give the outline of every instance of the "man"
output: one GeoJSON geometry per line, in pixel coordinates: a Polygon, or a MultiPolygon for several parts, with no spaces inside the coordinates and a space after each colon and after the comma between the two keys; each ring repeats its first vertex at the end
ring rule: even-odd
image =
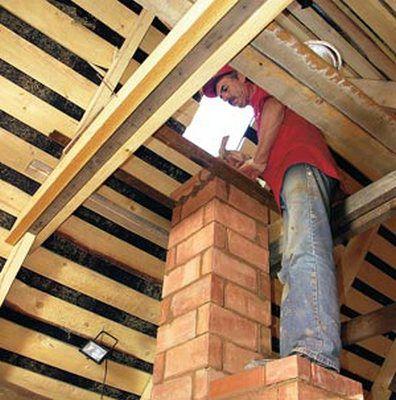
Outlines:
{"type": "Polygon", "coordinates": [[[293,354],[298,354],[328,368],[339,371],[339,357],[341,349],[339,311],[336,277],[332,253],[333,246],[330,225],[330,200],[339,180],[339,173],[320,131],[314,126],[227,65],[220,70],[203,88],[203,93],[209,97],[219,97],[233,106],[242,107],[249,105],[253,107],[257,129],[258,143],[256,152],[252,160],[232,155],[226,160],[252,179],[262,177],[270,187],[282,212],[284,228],[284,235],[282,267],[278,277],[284,286],[282,295],[280,329],[280,356],[284,357],[293,354]]]}

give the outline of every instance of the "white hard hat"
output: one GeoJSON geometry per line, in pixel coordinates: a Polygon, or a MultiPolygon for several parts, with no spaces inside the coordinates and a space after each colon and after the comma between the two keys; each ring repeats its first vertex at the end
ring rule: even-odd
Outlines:
{"type": "Polygon", "coordinates": [[[325,41],[319,40],[309,40],[304,42],[308,47],[326,61],[332,65],[339,70],[342,65],[342,59],[340,54],[338,50],[331,44],[325,41]]]}

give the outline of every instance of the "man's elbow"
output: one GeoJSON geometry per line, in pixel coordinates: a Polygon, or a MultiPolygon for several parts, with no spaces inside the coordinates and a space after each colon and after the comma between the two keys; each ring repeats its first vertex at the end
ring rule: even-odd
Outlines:
{"type": "Polygon", "coordinates": [[[264,107],[268,113],[278,117],[281,118],[283,117],[286,106],[276,99],[272,97],[265,102],[264,107]]]}

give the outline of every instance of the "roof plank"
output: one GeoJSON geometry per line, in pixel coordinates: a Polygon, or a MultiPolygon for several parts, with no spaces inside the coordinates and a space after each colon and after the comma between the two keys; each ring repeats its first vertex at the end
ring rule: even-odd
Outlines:
{"type": "Polygon", "coordinates": [[[33,0],[26,2],[23,0],[0,0],[0,4],[7,10],[76,54],[83,59],[90,63],[106,68],[110,66],[116,48],[82,25],[76,23],[73,19],[45,0],[33,0]]]}

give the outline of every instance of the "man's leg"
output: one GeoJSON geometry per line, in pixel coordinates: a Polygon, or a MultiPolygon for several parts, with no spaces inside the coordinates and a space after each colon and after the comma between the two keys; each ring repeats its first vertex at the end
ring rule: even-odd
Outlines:
{"type": "Polygon", "coordinates": [[[296,353],[302,354],[325,366],[339,370],[339,357],[341,349],[338,295],[337,291],[336,274],[332,255],[333,245],[329,219],[331,193],[336,183],[334,179],[328,177],[312,166],[305,164],[292,166],[285,174],[281,195],[284,224],[284,247],[282,265],[279,277],[284,286],[282,296],[280,334],[280,353],[281,357],[296,353]]]}

